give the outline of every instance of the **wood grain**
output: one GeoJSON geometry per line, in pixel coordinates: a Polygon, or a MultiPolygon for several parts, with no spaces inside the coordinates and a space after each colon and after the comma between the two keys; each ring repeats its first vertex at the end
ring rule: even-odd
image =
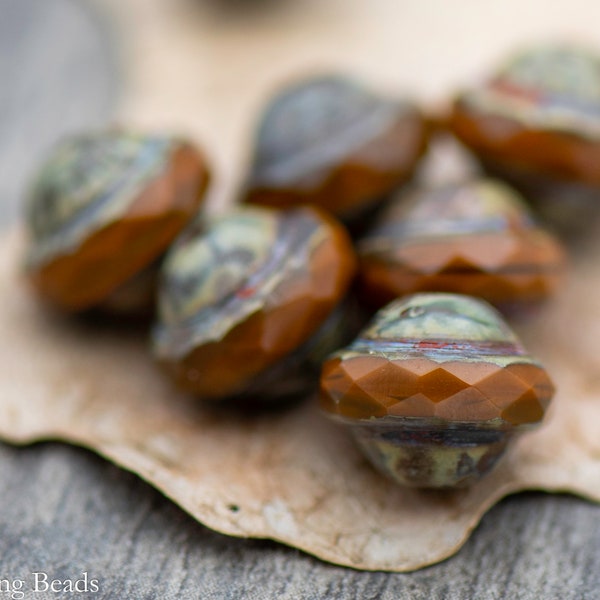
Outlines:
{"type": "Polygon", "coordinates": [[[501,599],[508,598],[574,600],[598,598],[598,574],[600,570],[598,507],[572,497],[525,494],[506,500],[488,513],[471,539],[457,556],[437,566],[408,574],[358,572],[325,564],[301,553],[270,542],[228,538],[204,528],[138,478],[120,470],[88,452],[52,443],[22,448],[0,446],[0,479],[4,483],[0,508],[0,572],[4,578],[23,576],[32,569],[42,569],[64,578],[87,570],[101,581],[101,595],[88,597],[146,599],[211,598],[268,599],[382,599],[412,598],[416,600],[501,599]]]}

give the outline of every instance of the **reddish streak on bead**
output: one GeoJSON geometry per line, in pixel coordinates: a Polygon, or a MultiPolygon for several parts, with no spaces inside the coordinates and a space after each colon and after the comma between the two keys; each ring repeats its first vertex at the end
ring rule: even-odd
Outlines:
{"type": "Polygon", "coordinates": [[[247,287],[239,290],[236,294],[236,296],[243,299],[252,297],[256,291],[254,287],[247,287]]]}
{"type": "Polygon", "coordinates": [[[415,347],[420,349],[431,348],[437,349],[442,348],[455,347],[456,344],[449,342],[443,342],[437,341],[425,340],[415,343],[415,347]]]}
{"type": "Polygon", "coordinates": [[[499,79],[492,82],[489,86],[493,89],[504,92],[510,95],[515,96],[534,101],[539,101],[542,97],[541,93],[533,89],[524,88],[513,84],[503,79],[499,79]]]}

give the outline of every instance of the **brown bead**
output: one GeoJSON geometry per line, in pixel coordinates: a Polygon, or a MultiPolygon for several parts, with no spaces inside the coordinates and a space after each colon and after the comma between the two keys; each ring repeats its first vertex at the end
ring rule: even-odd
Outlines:
{"type": "MultiPolygon", "coordinates": [[[[344,296],[355,270],[355,259],[348,236],[343,227],[321,211],[307,207],[284,212],[255,208],[240,209],[186,232],[169,253],[165,262],[160,300],[160,322],[154,333],[155,355],[167,368],[180,388],[207,398],[224,398],[253,389],[253,382],[283,359],[287,359],[315,334],[344,296]]],[[[271,395],[273,390],[259,390],[258,394],[271,395]]],[[[292,363],[302,359],[294,356],[292,363]]]]}
{"type": "Polygon", "coordinates": [[[583,48],[558,44],[550,44],[530,48],[516,55],[505,64],[486,82],[461,94],[455,102],[449,124],[453,132],[487,164],[500,170],[513,171],[520,177],[527,175],[544,175],[554,179],[583,183],[596,187],[600,186],[600,57],[583,48]]]}
{"type": "Polygon", "coordinates": [[[253,162],[246,189],[245,202],[274,207],[283,207],[304,204],[314,204],[325,208],[347,222],[361,217],[373,209],[386,194],[409,179],[426,148],[427,127],[421,114],[412,104],[378,96],[353,81],[337,76],[310,79],[289,87],[274,98],[264,116],[258,133],[253,162]]]}
{"type": "Polygon", "coordinates": [[[371,324],[347,347],[334,353],[323,366],[321,380],[321,405],[325,414],[347,427],[369,459],[384,473],[402,484],[419,487],[459,487],[473,483],[492,468],[514,436],[541,422],[554,392],[554,387],[544,368],[528,354],[500,315],[483,301],[464,295],[431,293],[413,295],[393,302],[377,313],[371,324]]]}
{"type": "Polygon", "coordinates": [[[42,295],[63,308],[76,311],[98,306],[158,258],[198,209],[209,180],[208,170],[203,156],[188,143],[171,138],[157,138],[113,132],[81,137],[68,140],[58,147],[40,173],[29,207],[28,222],[32,240],[27,258],[27,269],[32,282],[42,295]]]}
{"type": "Polygon", "coordinates": [[[475,180],[470,182],[414,192],[407,197],[401,197],[382,215],[379,223],[359,244],[361,295],[370,305],[381,306],[399,296],[420,291],[438,291],[462,293],[481,297],[497,305],[516,305],[540,301],[552,293],[559,283],[564,267],[565,257],[560,245],[552,236],[535,225],[518,194],[509,188],[492,180],[475,180]]]}

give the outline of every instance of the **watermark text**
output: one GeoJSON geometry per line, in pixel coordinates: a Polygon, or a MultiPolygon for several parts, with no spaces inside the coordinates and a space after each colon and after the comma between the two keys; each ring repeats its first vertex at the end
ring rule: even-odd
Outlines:
{"type": "Polygon", "coordinates": [[[32,571],[27,578],[4,578],[0,577],[0,600],[8,599],[13,600],[22,600],[27,597],[31,597],[31,594],[46,592],[53,592],[57,594],[92,594],[100,591],[100,587],[99,580],[90,576],[86,570],[76,577],[63,579],[55,578],[43,571],[32,571]]]}

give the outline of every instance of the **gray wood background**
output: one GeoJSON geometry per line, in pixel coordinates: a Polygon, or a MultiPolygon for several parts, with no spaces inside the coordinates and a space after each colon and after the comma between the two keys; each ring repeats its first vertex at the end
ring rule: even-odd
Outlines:
{"type": "MultiPolygon", "coordinates": [[[[54,442],[19,448],[0,444],[0,579],[29,579],[31,571],[45,571],[50,578],[77,579],[84,570],[99,581],[100,591],[94,594],[34,594],[26,589],[25,598],[78,597],[124,599],[242,598],[247,599],[351,598],[480,599],[600,599],[600,507],[574,497],[528,493],[507,499],[490,511],[461,552],[444,563],[410,574],[364,573],[328,565],[299,552],[271,542],[228,538],[204,528],[143,482],[86,451],[54,442]]],[[[108,25],[83,2],[72,0],[0,0],[0,222],[4,227],[17,220],[27,179],[49,145],[65,132],[108,122],[118,94],[119,75],[108,25]]],[[[0,600],[11,597],[0,588],[0,600]]]]}

